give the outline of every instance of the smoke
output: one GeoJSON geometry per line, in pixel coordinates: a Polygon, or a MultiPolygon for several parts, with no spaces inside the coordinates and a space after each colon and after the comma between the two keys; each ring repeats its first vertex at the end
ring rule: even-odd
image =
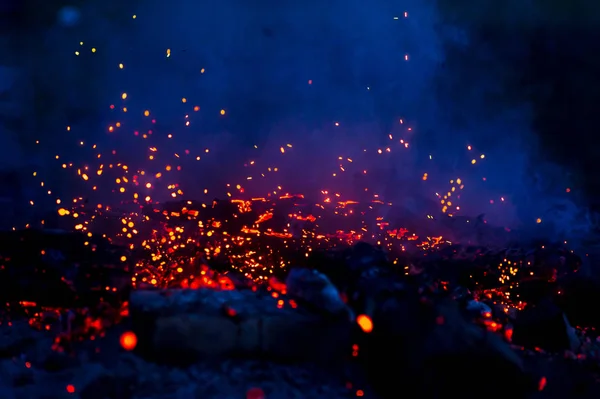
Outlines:
{"type": "Polygon", "coordinates": [[[113,81],[122,84],[112,92],[112,101],[122,92],[127,92],[130,115],[123,119],[134,125],[144,109],[150,109],[157,122],[153,129],[159,134],[173,133],[177,143],[186,143],[193,153],[208,147],[210,154],[202,154],[202,162],[187,168],[199,168],[184,177],[202,180],[197,187],[238,183],[245,177],[240,170],[252,159],[257,166],[278,168],[280,177],[269,177],[266,182],[253,181],[256,192],[273,190],[280,185],[285,191],[346,189],[347,196],[358,195],[352,187],[355,174],[367,170],[378,194],[382,196],[389,186],[403,184],[392,179],[392,175],[420,180],[422,173],[415,163],[418,157],[409,151],[376,158],[374,144],[384,148],[402,139],[411,141],[413,134],[408,129],[429,118],[436,103],[434,78],[443,59],[443,49],[435,31],[434,8],[416,2],[398,7],[360,2],[334,2],[294,5],[266,1],[255,5],[232,1],[216,5],[199,5],[189,1],[176,1],[167,6],[157,3],[139,10],[131,33],[114,39],[122,44],[121,49],[113,47],[114,63],[123,62],[126,68],[115,72],[113,81]],[[354,168],[348,168],[347,179],[339,169],[339,157],[363,160],[354,168]],[[200,106],[200,112],[190,114],[191,125],[186,129],[184,117],[195,103],[200,106]],[[280,153],[280,147],[286,147],[285,156],[280,153]],[[394,132],[393,143],[387,137],[394,132]],[[222,108],[227,115],[219,116],[222,108]],[[366,147],[372,152],[364,155],[366,147]]]}
{"type": "MultiPolygon", "coordinates": [[[[182,166],[181,183],[189,197],[201,195],[206,188],[217,197],[233,191],[236,185],[247,187],[247,194],[303,192],[320,200],[323,191],[342,194],[344,199],[372,198],[375,194],[418,215],[447,213],[470,215],[485,213],[488,222],[511,228],[535,225],[539,218],[556,230],[564,230],[580,211],[565,195],[568,177],[564,170],[544,164],[539,154],[538,139],[531,128],[532,108],[523,97],[505,95],[527,47],[516,40],[509,48],[492,48],[466,29],[447,20],[434,1],[409,0],[398,3],[349,0],[303,2],[245,1],[200,2],[177,0],[169,2],[143,2],[124,30],[104,31],[104,61],[108,76],[96,94],[107,104],[121,105],[121,94],[127,92],[127,114],[104,113],[97,124],[103,129],[119,120],[124,127],[114,135],[102,131],[93,138],[101,148],[113,148],[133,164],[148,165],[148,146],[131,133],[153,131],[151,142],[158,145],[160,157],[189,150],[191,156],[176,161],[182,166]],[[365,175],[371,188],[365,195],[365,175]]],[[[82,9],[81,25],[95,15],[82,9]]]]}

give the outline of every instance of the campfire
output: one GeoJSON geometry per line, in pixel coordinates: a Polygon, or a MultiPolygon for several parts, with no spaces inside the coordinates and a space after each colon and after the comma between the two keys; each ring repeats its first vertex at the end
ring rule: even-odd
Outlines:
{"type": "MultiPolygon", "coordinates": [[[[484,213],[471,215],[466,198],[470,183],[476,195],[488,178],[479,168],[489,157],[473,145],[465,144],[463,166],[445,172],[426,166],[399,171],[399,162],[410,156],[413,126],[400,117],[382,137],[352,146],[335,145],[324,155],[319,146],[349,142],[339,121],[331,121],[320,138],[274,143],[245,150],[196,145],[179,138],[176,133],[212,118],[226,122],[230,112],[226,107],[211,114],[184,96],[177,105],[183,108],[182,125],[168,131],[154,111],[129,104],[135,93],[120,92],[108,107],[113,122],[103,128],[110,139],[100,144],[82,140],[75,126],[65,126],[74,142],[52,157],[54,168],[33,171],[26,185],[16,173],[1,177],[11,186],[40,187],[41,195],[24,201],[28,211],[22,211],[23,193],[2,192],[2,201],[15,209],[10,228],[0,233],[0,296],[5,305],[0,318],[0,398],[246,398],[250,399],[315,398],[479,397],[490,393],[523,398],[591,395],[600,391],[600,318],[594,307],[600,300],[600,282],[584,274],[585,252],[576,252],[568,242],[490,222],[484,213]]],[[[490,210],[508,206],[509,198],[500,194],[484,199],[490,210]]],[[[534,215],[532,225],[544,233],[545,215],[534,215]]],[[[76,56],[82,54],[87,45],[80,41],[76,56]]]]}
{"type": "MultiPolygon", "coordinates": [[[[593,373],[598,363],[594,317],[585,316],[579,301],[595,289],[577,276],[583,260],[563,243],[539,242],[499,247],[470,243],[455,243],[440,236],[421,236],[379,216],[388,205],[382,201],[313,203],[300,194],[261,198],[217,200],[206,203],[185,200],[145,205],[130,213],[87,203],[58,208],[60,229],[26,229],[3,233],[0,249],[3,299],[7,305],[2,324],[6,338],[1,352],[14,369],[12,385],[25,392],[36,390],[37,379],[69,372],[71,381],[56,389],[83,397],[135,397],[146,389],[143,376],[131,377],[135,368],[186,368],[190,371],[225,363],[242,370],[254,361],[289,374],[297,362],[315,364],[328,370],[330,381],[309,376],[338,397],[399,395],[408,386],[421,391],[425,397],[437,397],[445,392],[475,393],[487,389],[488,379],[502,378],[493,389],[524,397],[553,383],[538,364],[559,358],[562,371],[593,373]],[[106,362],[116,357],[124,370],[111,373],[106,362]],[[84,369],[97,368],[89,377],[70,372],[76,366],[84,369]],[[448,377],[456,366],[464,370],[462,377],[448,377]],[[398,387],[394,374],[406,375],[408,380],[398,387]],[[396,364],[391,370],[384,359],[396,364]],[[570,321],[587,324],[573,326],[570,321]]],[[[247,386],[248,397],[269,397],[276,395],[273,381],[247,386]]],[[[188,378],[179,389],[203,390],[188,378]]]]}
{"type": "MultiPolygon", "coordinates": [[[[465,182],[460,178],[449,179],[447,190],[423,205],[430,212],[418,215],[404,203],[395,204],[368,185],[378,180],[355,179],[367,195],[355,200],[340,191],[322,190],[308,194],[287,193],[279,186],[261,196],[251,196],[254,175],[246,177],[246,184],[225,184],[226,195],[214,199],[205,188],[201,199],[187,198],[176,176],[184,176],[184,168],[176,162],[184,157],[200,159],[187,149],[167,155],[167,163],[154,169],[144,167],[146,161],[158,166],[161,154],[150,130],[132,135],[142,141],[148,159],[133,168],[120,159],[116,149],[104,154],[92,144],[95,162],[79,166],[56,157],[61,170],[74,173],[86,194],[69,199],[56,198],[52,213],[28,225],[0,234],[0,294],[4,300],[2,352],[10,391],[37,398],[41,385],[50,387],[59,396],[78,395],[83,398],[133,398],[177,392],[178,397],[219,397],[245,395],[249,398],[310,397],[396,397],[411,389],[428,398],[457,393],[469,397],[491,390],[522,398],[547,390],[567,392],[562,375],[578,375],[586,389],[593,389],[599,359],[597,331],[600,319],[584,310],[597,300],[598,284],[580,273],[583,261],[565,242],[524,239],[519,232],[487,222],[485,215],[467,217],[460,205],[465,182]]],[[[407,141],[389,135],[390,146],[363,150],[375,157],[410,148],[407,141]]],[[[361,178],[370,175],[358,159],[340,157],[334,178],[358,167],[361,178]]],[[[243,167],[256,168],[255,175],[268,181],[268,174],[279,169],[249,161],[243,167]]],[[[281,156],[293,150],[292,143],[277,149],[281,156]]],[[[482,153],[469,161],[472,166],[486,159],[482,153]]],[[[425,173],[416,180],[427,185],[431,175],[425,173]]],[[[118,122],[108,127],[109,135],[121,128],[118,122]]],[[[45,189],[47,184],[37,172],[33,175],[45,189]]]]}

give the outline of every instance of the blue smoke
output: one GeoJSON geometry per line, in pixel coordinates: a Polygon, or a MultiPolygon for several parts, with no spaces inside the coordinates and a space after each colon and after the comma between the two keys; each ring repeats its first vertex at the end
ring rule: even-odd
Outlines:
{"type": "Polygon", "coordinates": [[[524,100],[496,101],[514,64],[504,59],[518,60],[527,49],[517,42],[512,49],[495,49],[473,39],[466,30],[446,22],[434,2],[411,0],[393,3],[339,0],[292,4],[272,0],[204,2],[174,0],[170,2],[145,2],[118,22],[96,17],[92,9],[82,9],[77,34],[86,44],[102,43],[98,51],[104,54],[95,68],[103,82],[95,94],[104,103],[129,108],[126,114],[106,109],[93,124],[97,127],[81,133],[105,149],[114,149],[132,164],[144,164],[149,149],[131,132],[152,130],[160,152],[173,153],[187,149],[203,158],[201,162],[183,161],[182,185],[190,197],[201,195],[206,187],[217,196],[225,194],[224,183],[248,185],[255,194],[267,191],[296,192],[345,191],[347,200],[364,194],[357,180],[362,168],[331,179],[332,170],[339,170],[339,157],[358,159],[368,171],[369,183],[377,194],[422,216],[431,213],[441,214],[442,200],[451,192],[451,203],[445,213],[474,216],[485,212],[488,222],[505,227],[539,229],[541,224],[562,235],[582,213],[566,193],[568,173],[541,160],[536,136],[531,129],[532,107],[524,100]],[[390,134],[411,144],[409,149],[381,157],[364,155],[364,147],[387,148],[390,134]],[[280,168],[278,176],[246,183],[250,163],[280,168]],[[124,128],[111,135],[105,129],[119,120],[124,128]],[[284,158],[278,149],[292,143],[284,158]],[[123,102],[120,94],[127,92],[128,98],[123,102]]]}

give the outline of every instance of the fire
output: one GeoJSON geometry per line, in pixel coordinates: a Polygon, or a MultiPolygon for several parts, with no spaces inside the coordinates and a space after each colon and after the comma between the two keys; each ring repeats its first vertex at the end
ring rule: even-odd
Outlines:
{"type": "Polygon", "coordinates": [[[545,389],[547,382],[547,381],[546,377],[542,376],[538,384],[538,389],[539,391],[543,391],[545,389]]]}
{"type": "Polygon", "coordinates": [[[370,317],[366,315],[362,314],[358,316],[357,317],[356,322],[365,333],[369,333],[373,331],[373,323],[370,317]]]}
{"type": "Polygon", "coordinates": [[[120,343],[121,347],[127,351],[132,351],[137,345],[137,337],[134,332],[128,331],[127,331],[120,336],[120,343]]]}
{"type": "MultiPolygon", "coordinates": [[[[33,172],[32,177],[54,204],[60,228],[77,231],[90,240],[99,236],[128,250],[115,259],[115,266],[132,272],[132,287],[137,288],[176,288],[233,290],[239,285],[263,286],[278,294],[285,295],[286,287],[281,281],[289,267],[301,262],[322,250],[335,250],[366,241],[378,245],[389,254],[390,262],[409,274],[418,271],[418,266],[406,260],[405,253],[424,255],[453,245],[438,228],[444,221],[461,215],[464,189],[490,157],[472,145],[467,145],[467,156],[457,161],[474,172],[468,176],[438,171],[433,166],[414,172],[413,182],[428,189],[432,206],[431,212],[407,221],[393,214],[403,207],[392,202],[373,178],[391,162],[412,152],[411,138],[415,133],[408,119],[396,119],[394,131],[353,148],[349,145],[333,149],[319,176],[318,185],[309,192],[298,192],[298,183],[282,177],[287,162],[302,146],[289,140],[275,142],[263,148],[255,144],[245,159],[237,163],[230,148],[220,149],[208,143],[201,147],[180,137],[179,133],[203,119],[224,120],[235,117],[235,109],[225,104],[201,107],[182,94],[175,96],[182,117],[170,132],[158,133],[160,124],[172,125],[171,121],[161,121],[160,110],[152,110],[151,104],[135,104],[137,116],[132,117],[132,100],[140,97],[132,88],[122,85],[108,106],[112,120],[103,127],[110,138],[105,146],[86,140],[70,124],[66,129],[82,156],[74,157],[66,151],[52,155],[55,169],[33,172]],[[203,166],[209,157],[217,157],[223,166],[239,173],[211,185],[206,182],[203,166]],[[50,173],[72,179],[81,190],[72,197],[60,196],[45,179],[50,173]],[[191,186],[184,183],[190,174],[196,176],[191,186]],[[197,191],[193,200],[187,190],[197,191]],[[203,110],[213,108],[209,115],[203,110]]],[[[511,284],[527,265],[521,260],[507,259],[497,266],[499,287],[481,294],[520,309],[524,304],[510,299],[511,284]]],[[[374,324],[368,315],[362,314],[355,320],[364,332],[371,332],[374,324]]],[[[136,338],[123,334],[121,344],[126,350],[136,338]]],[[[505,327],[488,317],[487,327],[495,331],[505,327]]],[[[331,120],[331,125],[341,133],[347,123],[331,120]]],[[[502,207],[505,197],[490,199],[490,205],[502,207]]],[[[33,208],[45,202],[28,198],[26,203],[33,208]]],[[[293,165],[301,172],[306,162],[293,165]]],[[[102,287],[108,292],[116,287],[102,287]]]]}

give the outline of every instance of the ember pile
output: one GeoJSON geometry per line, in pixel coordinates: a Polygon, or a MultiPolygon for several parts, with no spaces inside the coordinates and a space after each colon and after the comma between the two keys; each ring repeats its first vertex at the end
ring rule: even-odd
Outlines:
{"type": "MultiPolygon", "coordinates": [[[[67,397],[96,398],[182,398],[395,397],[414,391],[427,398],[456,393],[470,398],[492,391],[519,397],[561,397],[567,395],[595,395],[599,390],[600,343],[594,329],[600,327],[598,314],[589,308],[600,299],[600,284],[579,276],[581,259],[564,244],[538,242],[501,248],[454,244],[439,237],[420,237],[403,229],[394,230],[379,222],[348,233],[336,228],[336,212],[366,214],[377,211],[375,204],[341,204],[335,213],[320,212],[321,207],[310,207],[301,196],[287,196],[278,200],[218,201],[207,207],[190,202],[165,203],[161,208],[147,206],[140,214],[92,214],[105,233],[100,235],[83,226],[78,231],[33,229],[3,233],[0,246],[2,296],[5,303],[0,350],[2,357],[2,398],[67,397]],[[367,238],[380,245],[360,241],[367,238]]],[[[65,216],[86,217],[86,208],[60,211],[65,216]]]]}
{"type": "MultiPolygon", "coordinates": [[[[172,108],[182,112],[176,124],[148,106],[145,91],[128,86],[137,65],[144,65],[128,47],[126,53],[110,55],[122,89],[106,107],[111,121],[102,127],[108,139],[93,138],[86,123],[61,126],[68,134],[45,167],[32,172],[27,182],[16,172],[5,175],[1,199],[15,211],[2,222],[13,230],[0,233],[0,296],[6,305],[0,314],[0,398],[146,399],[151,398],[374,398],[506,395],[513,397],[599,397],[600,314],[591,308],[600,302],[600,282],[581,276],[582,260],[564,243],[527,241],[506,226],[492,226],[483,215],[468,218],[463,207],[466,184],[476,192],[492,178],[484,167],[489,156],[466,142],[462,161],[458,158],[449,170],[432,166],[433,154],[427,153],[427,164],[407,156],[415,133],[409,122],[399,116],[381,138],[369,130],[349,141],[353,128],[333,119],[310,139],[300,131],[272,139],[269,145],[231,143],[206,131],[215,122],[246,128],[243,116],[192,91],[177,99],[172,108]],[[315,178],[296,172],[313,162],[315,178]],[[316,147],[331,147],[331,151],[317,152],[316,147]]],[[[109,51],[76,37],[72,62],[93,61],[109,51]]],[[[509,195],[497,193],[483,199],[486,209],[503,216],[513,204],[509,195]]],[[[175,60],[194,66],[168,47],[155,65],[175,60]]],[[[530,224],[545,229],[546,207],[542,205],[530,224]]],[[[199,66],[195,78],[211,79],[212,69],[199,66]]],[[[42,136],[34,142],[45,148],[51,140],[42,136]]],[[[559,187],[567,202],[572,188],[559,187]]],[[[319,85],[311,78],[305,80],[308,89],[319,85]]]]}

